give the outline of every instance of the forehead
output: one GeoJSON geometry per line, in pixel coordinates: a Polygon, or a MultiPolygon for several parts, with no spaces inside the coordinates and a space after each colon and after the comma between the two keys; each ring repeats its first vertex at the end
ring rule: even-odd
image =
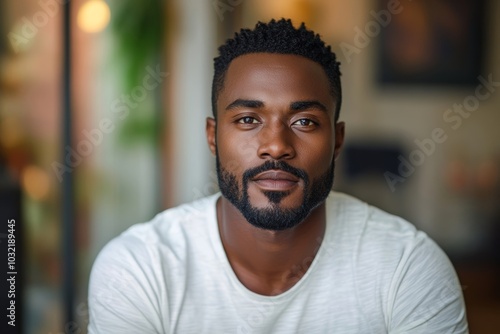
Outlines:
{"type": "Polygon", "coordinates": [[[319,100],[329,107],[334,107],[334,100],[330,92],[330,86],[327,75],[321,65],[302,56],[265,53],[255,53],[236,57],[229,66],[224,82],[224,86],[219,97],[220,102],[218,107],[224,109],[227,104],[237,99],[243,98],[260,100],[264,102],[268,101],[288,103],[301,100],[319,100]]]}

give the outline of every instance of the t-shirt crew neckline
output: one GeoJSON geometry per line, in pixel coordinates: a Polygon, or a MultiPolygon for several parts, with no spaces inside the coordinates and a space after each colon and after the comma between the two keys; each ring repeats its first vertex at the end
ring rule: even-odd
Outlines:
{"type": "MultiPolygon", "coordinates": [[[[217,258],[219,258],[222,268],[229,277],[230,281],[237,290],[241,294],[248,298],[258,302],[271,302],[275,303],[288,301],[299,291],[305,286],[318,265],[318,263],[323,256],[326,240],[331,227],[328,221],[329,209],[328,211],[329,202],[327,197],[326,202],[326,209],[327,221],[325,229],[325,234],[320,246],[310,266],[305,273],[296,284],[286,291],[278,295],[272,296],[261,295],[250,290],[239,280],[231,266],[224,249],[217,222],[217,216],[216,205],[217,201],[222,195],[219,193],[213,196],[209,215],[210,219],[209,226],[209,236],[217,258]]],[[[328,197],[332,196],[331,192],[328,197]]]]}

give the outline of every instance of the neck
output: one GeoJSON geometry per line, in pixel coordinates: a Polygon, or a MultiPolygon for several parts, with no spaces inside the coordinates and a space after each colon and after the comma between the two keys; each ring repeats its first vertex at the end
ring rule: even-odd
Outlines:
{"type": "Polygon", "coordinates": [[[326,226],[326,212],[324,203],[313,209],[307,218],[294,228],[281,231],[272,231],[260,229],[248,223],[236,207],[227,200],[222,195],[217,202],[217,214],[219,230],[223,246],[232,268],[241,283],[254,292],[265,295],[277,295],[291,288],[305,274],[312,262],[318,250],[324,235],[326,226]]]}

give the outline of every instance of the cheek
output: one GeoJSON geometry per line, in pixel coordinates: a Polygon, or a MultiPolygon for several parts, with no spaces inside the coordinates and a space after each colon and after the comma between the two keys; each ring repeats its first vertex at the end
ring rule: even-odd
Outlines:
{"type": "Polygon", "coordinates": [[[218,136],[218,145],[219,160],[222,167],[233,174],[238,175],[242,175],[247,169],[251,167],[256,155],[256,151],[257,151],[255,143],[249,138],[240,138],[236,136],[218,136]]]}
{"type": "Polygon", "coordinates": [[[324,174],[326,170],[330,168],[334,157],[334,141],[323,140],[325,141],[316,141],[313,143],[303,143],[301,146],[301,152],[299,153],[303,162],[303,165],[307,171],[308,170],[312,177],[324,174]]]}

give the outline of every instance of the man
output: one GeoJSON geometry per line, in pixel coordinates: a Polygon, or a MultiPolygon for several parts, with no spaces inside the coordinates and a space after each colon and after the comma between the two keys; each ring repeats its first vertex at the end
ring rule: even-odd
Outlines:
{"type": "Polygon", "coordinates": [[[344,140],[344,123],[338,121],[341,99],[339,64],[328,46],[316,35],[302,26],[296,29],[289,20],[273,21],[266,24],[260,23],[252,30],[243,30],[219,49],[220,55],[216,58],[212,94],[214,118],[207,119],[206,132],[210,149],[217,159],[217,171],[221,193],[198,201],[165,211],[148,223],[134,226],[107,245],[94,264],[90,285],[90,333],[467,333],[467,326],[461,289],[452,265],[436,244],[406,221],[381,211],[346,195],[331,192],[335,164],[344,140]]]}

